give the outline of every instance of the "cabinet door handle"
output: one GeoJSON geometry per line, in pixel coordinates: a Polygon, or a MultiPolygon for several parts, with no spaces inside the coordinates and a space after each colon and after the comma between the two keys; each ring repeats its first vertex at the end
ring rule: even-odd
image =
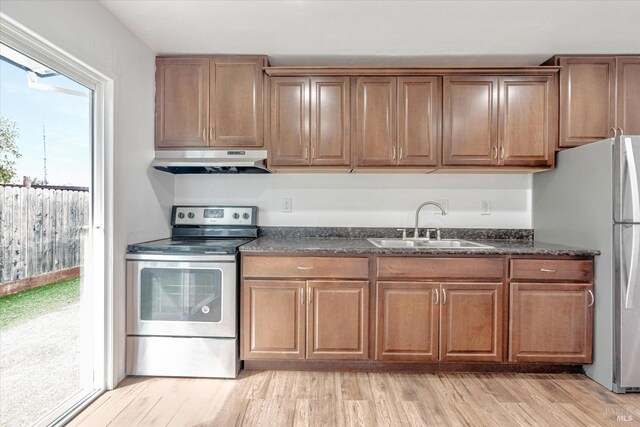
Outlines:
{"type": "Polygon", "coordinates": [[[297,269],[302,270],[311,270],[315,267],[311,266],[298,266],[297,269]]]}
{"type": "Polygon", "coordinates": [[[623,129],[619,127],[617,128],[620,135],[621,136],[625,135],[624,134],[623,129]]]}
{"type": "Polygon", "coordinates": [[[442,304],[445,305],[446,303],[446,290],[444,289],[442,289],[442,304]]]}
{"type": "Polygon", "coordinates": [[[403,147],[400,147],[399,152],[399,159],[402,160],[404,158],[403,153],[403,147]]]}
{"type": "Polygon", "coordinates": [[[207,136],[207,129],[205,128],[203,128],[202,135],[202,137],[204,141],[208,141],[207,136]]]}
{"type": "Polygon", "coordinates": [[[312,159],[316,159],[316,149],[314,145],[312,148],[312,159]]]}
{"type": "Polygon", "coordinates": [[[304,156],[305,160],[308,159],[308,147],[305,147],[305,152],[304,156]]]}
{"type": "Polygon", "coordinates": [[[588,307],[590,307],[594,305],[595,299],[593,292],[590,290],[588,290],[588,292],[591,298],[591,302],[589,303],[588,307]]]}
{"type": "Polygon", "coordinates": [[[308,304],[311,304],[312,300],[312,290],[309,286],[309,288],[307,288],[307,300],[308,304]]]}
{"type": "Polygon", "coordinates": [[[557,269],[553,269],[541,268],[540,271],[542,272],[553,273],[557,272],[557,269]]]}
{"type": "Polygon", "coordinates": [[[301,305],[304,305],[304,288],[300,288],[300,301],[301,305]]]}
{"type": "Polygon", "coordinates": [[[504,147],[500,147],[500,158],[503,159],[505,158],[505,151],[504,147]]]}
{"type": "Polygon", "coordinates": [[[615,138],[617,135],[617,130],[613,127],[609,128],[613,131],[613,137],[615,138]]]}
{"type": "Polygon", "coordinates": [[[439,294],[438,289],[434,289],[435,295],[435,301],[434,305],[438,305],[439,301],[439,294]]]}
{"type": "Polygon", "coordinates": [[[394,145],[392,148],[392,159],[395,160],[396,160],[396,148],[394,145]]]}
{"type": "Polygon", "coordinates": [[[494,146],[492,149],[494,152],[493,156],[492,156],[494,160],[497,160],[498,156],[498,150],[497,146],[494,146]]]}
{"type": "Polygon", "coordinates": [[[214,129],[212,126],[209,130],[209,140],[212,141],[214,140],[214,129]]]}

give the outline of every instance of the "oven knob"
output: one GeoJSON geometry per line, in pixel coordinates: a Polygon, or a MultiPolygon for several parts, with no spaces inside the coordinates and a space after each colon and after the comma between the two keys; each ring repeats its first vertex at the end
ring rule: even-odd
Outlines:
{"type": "Polygon", "coordinates": [[[249,219],[249,215],[248,213],[245,213],[242,215],[243,219],[247,220],[245,219],[249,219]]]}
{"type": "Polygon", "coordinates": [[[195,216],[193,212],[189,212],[188,214],[188,218],[193,219],[195,216]]]}
{"type": "Polygon", "coordinates": [[[232,215],[234,219],[238,219],[240,216],[237,212],[232,215]]]}
{"type": "Polygon", "coordinates": [[[185,214],[183,212],[179,212],[181,213],[178,213],[178,218],[182,218],[181,219],[185,217],[185,214]]]}

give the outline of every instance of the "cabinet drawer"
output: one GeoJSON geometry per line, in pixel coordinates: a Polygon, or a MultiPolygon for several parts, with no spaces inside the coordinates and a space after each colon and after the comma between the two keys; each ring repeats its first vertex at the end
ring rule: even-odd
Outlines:
{"type": "Polygon", "coordinates": [[[419,258],[397,257],[380,257],[377,261],[377,276],[381,279],[446,279],[450,278],[479,280],[484,279],[503,279],[503,258],[419,258]]]}
{"type": "Polygon", "coordinates": [[[511,259],[510,278],[515,279],[538,280],[548,280],[555,281],[560,280],[583,281],[591,281],[593,277],[593,261],[589,260],[571,260],[537,259],[511,259]]]}
{"type": "Polygon", "coordinates": [[[287,278],[318,278],[367,279],[369,267],[368,258],[317,257],[281,257],[259,256],[247,256],[242,259],[244,277],[287,278]]]}

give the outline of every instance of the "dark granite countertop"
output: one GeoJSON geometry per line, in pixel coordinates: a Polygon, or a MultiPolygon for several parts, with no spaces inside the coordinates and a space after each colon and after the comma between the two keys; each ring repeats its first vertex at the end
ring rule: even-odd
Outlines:
{"type": "Polygon", "coordinates": [[[403,254],[408,255],[429,254],[488,255],[529,255],[562,256],[593,256],[601,254],[598,250],[571,247],[525,239],[519,240],[472,240],[495,247],[490,249],[412,248],[378,248],[364,238],[346,238],[330,237],[332,238],[273,236],[263,236],[241,247],[240,251],[247,254],[266,253],[289,253],[300,252],[336,254],[403,254]]]}

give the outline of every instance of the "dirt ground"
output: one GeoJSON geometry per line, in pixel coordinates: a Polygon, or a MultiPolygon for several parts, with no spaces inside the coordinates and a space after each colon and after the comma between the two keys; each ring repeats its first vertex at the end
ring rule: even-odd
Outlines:
{"type": "Polygon", "coordinates": [[[75,302],[21,323],[0,330],[0,426],[28,426],[33,424],[41,417],[79,390],[80,384],[80,345],[79,341],[80,317],[79,303],[75,302]]]}

